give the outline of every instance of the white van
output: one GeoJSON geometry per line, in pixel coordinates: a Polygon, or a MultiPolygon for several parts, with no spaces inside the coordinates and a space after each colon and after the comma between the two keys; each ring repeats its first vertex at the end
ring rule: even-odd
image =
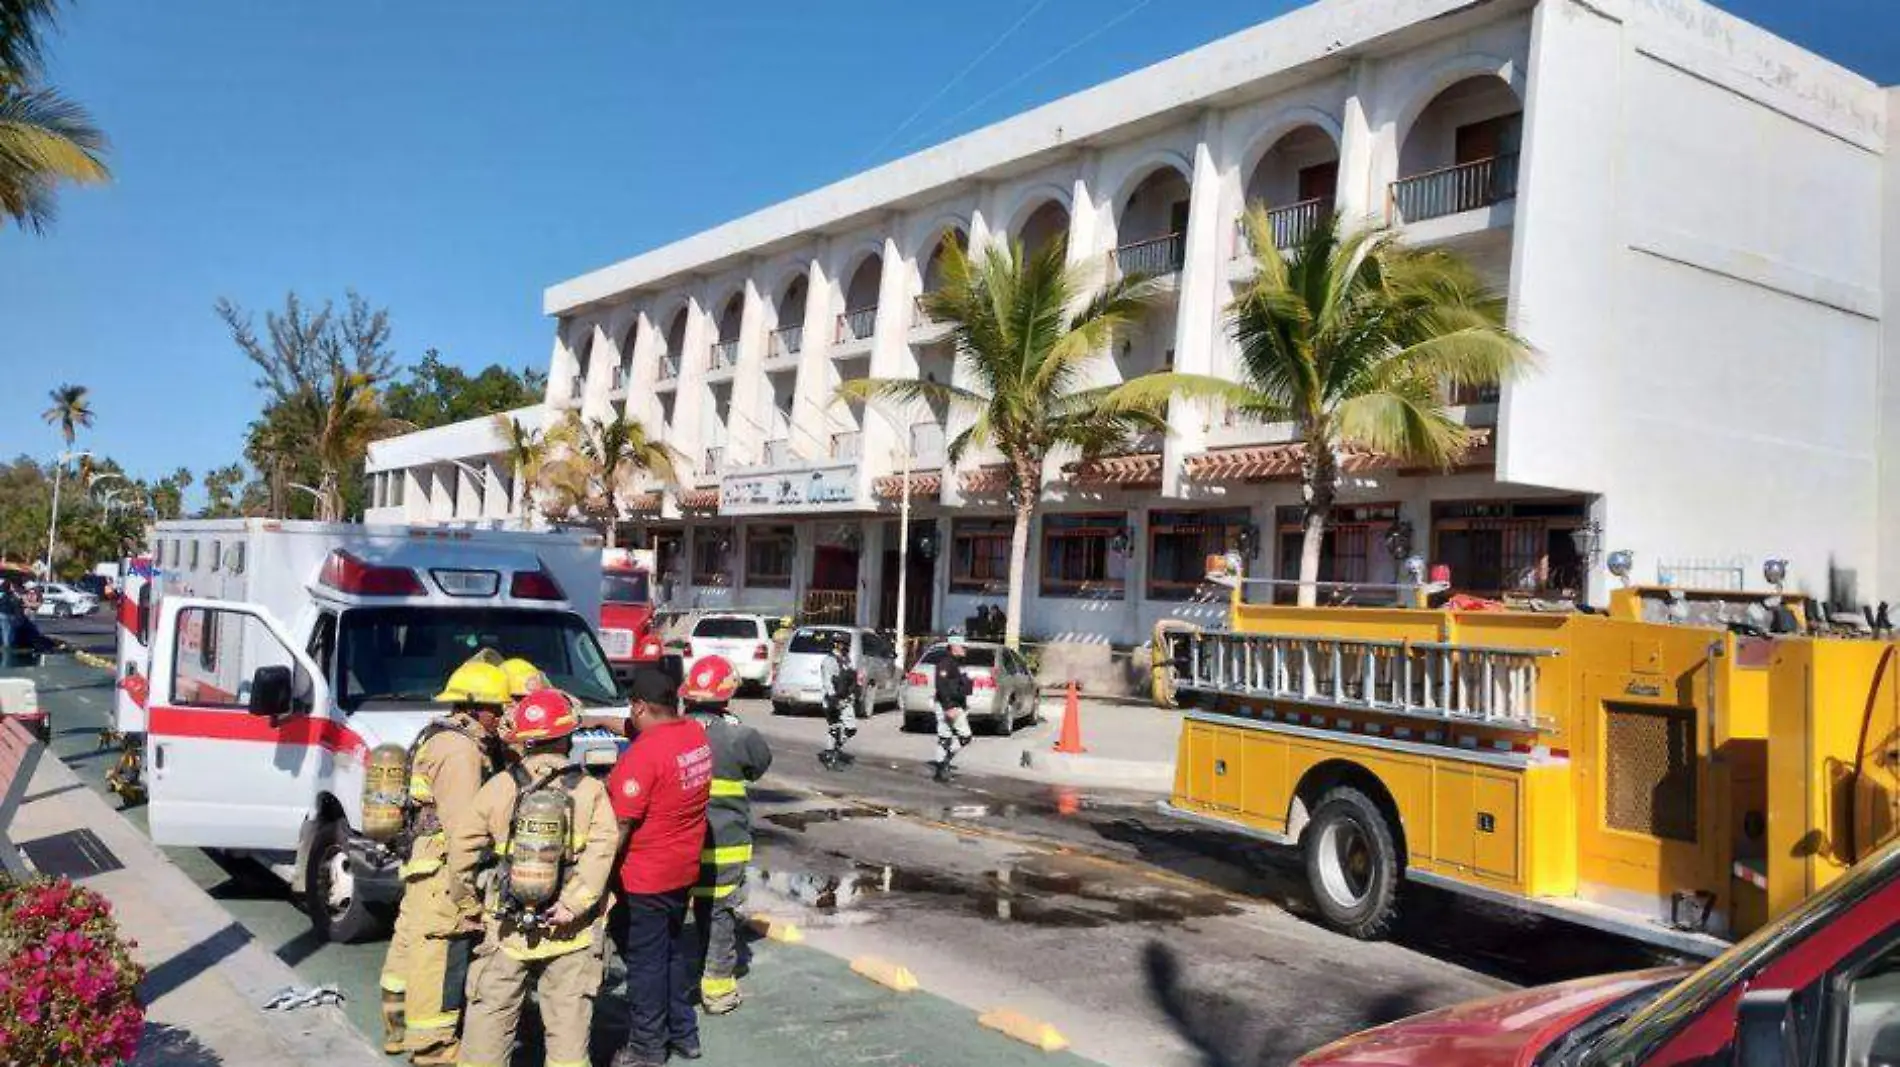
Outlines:
{"type": "Polygon", "coordinates": [[[599,615],[600,555],[598,538],[559,534],[376,527],[251,519],[161,523],[156,529],[150,585],[136,591],[121,628],[121,673],[145,676],[119,703],[121,731],[142,736],[150,832],[156,844],[246,852],[267,864],[300,892],[319,934],[333,940],[360,939],[379,928],[369,904],[396,900],[395,856],[358,833],[365,756],[381,743],[409,746],[424,725],[446,709],[433,699],[454,668],[482,648],[531,660],[595,716],[626,715],[594,628],[599,615]]]}

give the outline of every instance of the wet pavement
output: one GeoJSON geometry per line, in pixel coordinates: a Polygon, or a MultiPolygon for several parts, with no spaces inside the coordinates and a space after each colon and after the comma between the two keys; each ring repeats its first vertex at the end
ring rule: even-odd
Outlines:
{"type": "MultiPolygon", "coordinates": [[[[963,774],[947,785],[933,782],[919,760],[860,758],[847,772],[829,773],[816,762],[817,740],[787,734],[819,724],[773,722],[762,706],[741,702],[741,714],[768,727],[779,759],[755,792],[757,851],[748,907],[800,923],[809,947],[760,944],[745,1012],[709,1026],[819,1056],[809,1062],[1014,1062],[1018,1048],[971,1026],[972,1013],[1004,1005],[1053,1022],[1085,1057],[1111,1064],[1279,1063],[1353,1030],[1509,987],[1652,964],[1658,957],[1632,943],[1410,887],[1398,936],[1389,943],[1364,944],[1333,934],[1306,918],[1302,873],[1293,853],[1169,820],[1154,810],[1152,795],[1056,787],[1021,779],[963,774]],[[918,976],[925,992],[898,999],[845,972],[843,962],[866,954],[904,965],[918,976]]],[[[171,855],[252,932],[313,982],[341,982],[359,1027],[373,1026],[374,980],[383,945],[322,945],[275,878],[244,861],[175,849],[171,855]]],[[[97,787],[111,758],[91,739],[110,714],[109,680],[64,656],[38,669],[42,701],[57,708],[55,752],[97,787]]],[[[865,729],[896,729],[895,717],[880,716],[865,729]]],[[[709,1064],[720,1058],[709,1028],[709,1064]]]]}

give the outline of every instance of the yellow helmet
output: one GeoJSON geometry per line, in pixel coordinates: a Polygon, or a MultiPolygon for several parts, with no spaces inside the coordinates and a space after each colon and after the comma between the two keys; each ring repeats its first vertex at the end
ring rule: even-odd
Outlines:
{"type": "Polygon", "coordinates": [[[502,706],[509,702],[509,680],[505,672],[498,666],[478,656],[459,666],[450,676],[442,692],[436,695],[435,701],[456,704],[480,704],[502,706]]]}
{"type": "Polygon", "coordinates": [[[532,663],[523,658],[515,657],[502,662],[499,666],[506,676],[509,694],[517,699],[537,690],[547,688],[547,680],[544,673],[532,663]]]}

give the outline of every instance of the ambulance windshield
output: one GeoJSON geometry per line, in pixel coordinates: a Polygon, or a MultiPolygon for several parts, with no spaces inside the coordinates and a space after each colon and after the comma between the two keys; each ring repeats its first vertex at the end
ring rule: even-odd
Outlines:
{"type": "Polygon", "coordinates": [[[338,638],[337,689],[345,712],[431,704],[451,672],[476,652],[491,648],[505,658],[522,657],[540,667],[554,685],[591,707],[619,704],[610,668],[589,626],[570,613],[517,609],[447,609],[428,607],[355,608],[342,614],[338,638]]]}

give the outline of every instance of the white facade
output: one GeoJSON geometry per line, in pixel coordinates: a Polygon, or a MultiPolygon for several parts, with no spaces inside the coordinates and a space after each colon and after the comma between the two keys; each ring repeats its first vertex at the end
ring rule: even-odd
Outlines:
{"type": "MultiPolygon", "coordinates": [[[[1478,591],[1606,584],[1602,568],[1572,559],[1570,528],[1597,522],[1603,547],[1634,550],[1639,580],[1755,584],[1764,557],[1790,558],[1793,586],[1827,597],[1900,598],[1900,523],[1900,328],[1884,318],[1884,298],[1900,275],[1900,172],[1886,151],[1887,91],[1697,0],[1324,0],[1249,31],[546,290],[544,309],[557,320],[546,410],[639,419],[692,461],[685,488],[641,503],[632,524],[670,549],[675,601],[838,609],[874,625],[891,622],[896,472],[911,469],[917,548],[934,547],[921,611],[940,629],[1003,597],[970,563],[991,548],[968,521],[1005,513],[978,456],[951,470],[941,442],[963,428],[941,411],[891,417],[829,401],[843,378],[955,374],[953,355],[914,305],[935,279],[930,257],[947,229],[974,244],[1065,236],[1074,263],[1161,270],[1171,295],[1140,335],[1100,360],[1103,381],[1164,368],[1225,374],[1237,358],[1221,310],[1249,269],[1235,227],[1245,204],[1263,201],[1289,235],[1325,211],[1459,249],[1508,293],[1511,320],[1539,352],[1537,372],[1461,409],[1490,441],[1462,471],[1430,476],[1364,464],[1348,487],[1335,567],[1341,578],[1386,579],[1404,542],[1478,591]],[[789,547],[751,530],[791,526],[789,547]]],[[[1160,617],[1214,613],[1156,575],[1185,568],[1196,526],[1209,547],[1250,533],[1258,572],[1285,567],[1277,515],[1299,497],[1275,450],[1286,428],[1233,424],[1220,412],[1177,402],[1167,437],[1095,471],[1046,470],[1047,516],[1033,536],[1026,631],[1043,638],[1132,644],[1160,617]]],[[[467,493],[496,470],[497,440],[454,426],[377,445],[370,469],[403,482],[402,514],[413,520],[481,519],[514,493],[467,493]]]]}

